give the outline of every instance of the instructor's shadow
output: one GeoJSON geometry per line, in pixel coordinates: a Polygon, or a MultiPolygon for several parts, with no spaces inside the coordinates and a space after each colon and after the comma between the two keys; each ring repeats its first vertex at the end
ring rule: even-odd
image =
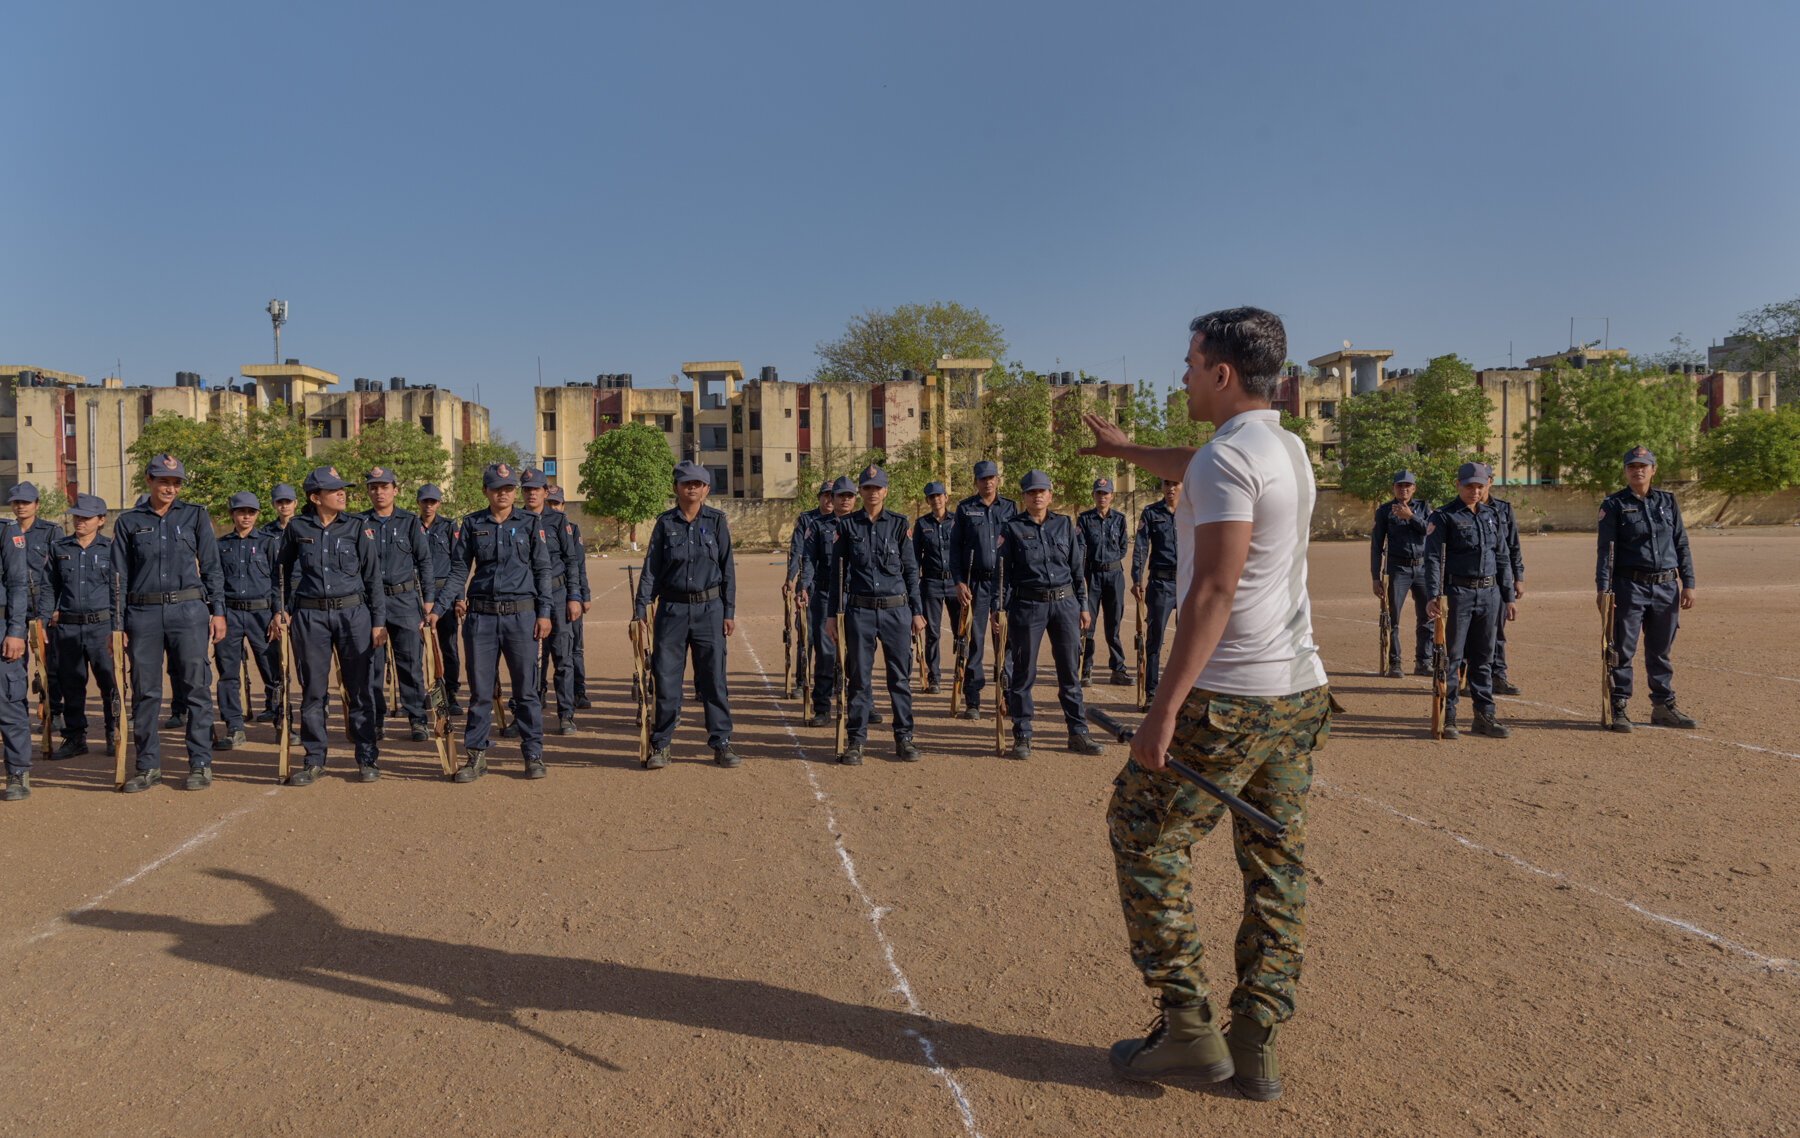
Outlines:
{"type": "Polygon", "coordinates": [[[335,914],[295,889],[237,871],[213,869],[211,876],[250,885],[270,903],[271,910],[243,924],[209,924],[174,916],[95,908],[69,915],[69,923],[92,928],[173,936],[173,956],[269,980],[299,983],[342,995],[503,1025],[611,1071],[623,1068],[526,1024],[521,1014],[532,1011],[583,1011],[645,1019],[781,1042],[840,1048],[887,1061],[916,1064],[922,1059],[915,1033],[927,1033],[945,1063],[1029,1081],[1049,1082],[1137,1097],[1154,1096],[1157,1090],[1120,1083],[1108,1074],[1105,1050],[1035,1037],[993,1032],[973,1025],[937,1022],[899,1011],[853,1004],[757,981],[700,976],[615,963],[458,944],[343,925],[335,914]],[[438,992],[441,1001],[414,994],[419,989],[438,992]]]}

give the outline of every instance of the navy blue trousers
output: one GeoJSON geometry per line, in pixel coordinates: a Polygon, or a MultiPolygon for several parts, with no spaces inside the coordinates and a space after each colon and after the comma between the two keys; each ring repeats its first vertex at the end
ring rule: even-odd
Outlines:
{"type": "Polygon", "coordinates": [[[300,721],[304,760],[306,766],[323,766],[327,759],[327,729],[330,716],[334,648],[342,674],[342,685],[348,712],[350,741],[358,764],[374,764],[379,754],[375,738],[376,717],[369,687],[371,658],[375,653],[371,641],[371,613],[365,604],[329,612],[295,607],[289,632],[296,675],[301,687],[300,721]]]}
{"type": "Polygon", "coordinates": [[[1007,648],[1011,684],[1006,692],[1008,716],[1012,721],[1014,739],[1031,739],[1034,708],[1032,688],[1036,681],[1039,647],[1047,631],[1058,684],[1058,695],[1069,733],[1086,734],[1078,667],[1081,651],[1080,602],[1072,596],[1055,601],[1025,601],[1016,598],[1008,609],[1007,648]]]}
{"type": "Polygon", "coordinates": [[[469,692],[463,744],[467,750],[484,750],[489,747],[493,700],[497,691],[499,660],[504,657],[513,687],[511,705],[519,733],[522,756],[528,760],[542,757],[541,706],[537,692],[539,642],[533,639],[535,611],[499,615],[479,613],[469,609],[462,622],[463,646],[469,692]]]}
{"type": "Polygon", "coordinates": [[[1649,584],[1618,578],[1613,585],[1615,601],[1612,631],[1616,663],[1612,670],[1612,697],[1615,703],[1626,703],[1633,690],[1633,662],[1641,629],[1649,691],[1653,702],[1661,704],[1674,701],[1671,653],[1679,622],[1679,582],[1649,584]]]}
{"type": "MultiPolygon", "coordinates": [[[[921,591],[926,623],[924,659],[928,684],[935,686],[940,680],[941,641],[944,635],[942,624],[946,608],[949,615],[949,636],[953,639],[959,626],[961,605],[956,596],[954,582],[947,580],[921,580],[921,591]]],[[[949,653],[954,660],[954,648],[949,653]]]]}
{"type": "Polygon", "coordinates": [[[1454,721],[1458,696],[1457,678],[1466,664],[1469,690],[1476,714],[1492,717],[1495,709],[1492,688],[1494,646],[1498,626],[1504,619],[1504,606],[1498,586],[1480,589],[1452,585],[1444,594],[1449,607],[1446,622],[1446,647],[1449,681],[1444,713],[1446,722],[1454,721]]]}
{"type": "MultiPolygon", "coordinates": [[[[418,627],[424,619],[420,594],[416,590],[386,597],[386,626],[392,646],[401,708],[409,722],[422,722],[426,714],[422,669],[422,635],[418,627]]],[[[378,725],[390,712],[386,692],[388,648],[372,654],[368,680],[375,720],[378,725]]]]}
{"type": "Polygon", "coordinates": [[[1387,663],[1394,668],[1400,667],[1402,660],[1401,644],[1398,633],[1403,605],[1409,597],[1413,603],[1415,627],[1415,663],[1431,664],[1433,645],[1433,624],[1425,613],[1429,598],[1426,583],[1427,566],[1410,567],[1389,565],[1389,600],[1393,629],[1387,663]]]}
{"type": "Polygon", "coordinates": [[[573,690],[576,699],[584,699],[588,697],[586,682],[584,619],[574,623],[571,628],[571,658],[573,674],[573,690]]]}
{"type": "Polygon", "coordinates": [[[830,618],[826,614],[826,600],[816,588],[808,594],[808,629],[814,652],[812,675],[812,706],[816,715],[830,715],[838,681],[837,669],[838,655],[836,647],[825,635],[825,626],[830,618]]]}
{"type": "MultiPolygon", "coordinates": [[[[439,618],[435,627],[443,669],[444,690],[449,699],[454,700],[459,690],[460,671],[459,622],[453,607],[439,604],[433,607],[439,618]]],[[[445,578],[436,582],[436,593],[441,594],[449,579],[445,578]]]]}
{"type": "Polygon", "coordinates": [[[211,764],[211,731],[214,719],[209,660],[209,611],[204,601],[192,600],[173,604],[128,606],[123,613],[133,685],[132,724],[137,770],[161,769],[158,729],[165,655],[173,689],[180,702],[174,710],[186,712],[186,746],[189,763],[193,768],[211,764]]]}
{"type": "Polygon", "coordinates": [[[555,701],[556,710],[561,718],[572,718],[574,711],[574,670],[571,657],[574,631],[578,624],[571,624],[567,618],[568,599],[565,592],[556,591],[552,604],[552,634],[549,645],[552,668],[548,690],[555,701]]]}
{"type": "Polygon", "coordinates": [[[658,601],[654,620],[652,665],[656,686],[655,714],[650,737],[652,749],[667,747],[678,724],[683,700],[685,665],[692,655],[696,696],[703,707],[709,747],[718,748],[729,744],[732,729],[726,677],[726,640],[723,630],[723,600],[718,598],[700,603],[673,601],[665,597],[658,601]]]}
{"type": "Polygon", "coordinates": [[[33,745],[28,708],[27,654],[22,653],[19,659],[10,662],[0,661],[0,748],[3,752],[6,771],[10,774],[23,774],[31,769],[33,745]]]}
{"type": "Polygon", "coordinates": [[[1169,617],[1178,610],[1179,602],[1175,581],[1152,578],[1146,582],[1145,596],[1147,625],[1145,632],[1146,695],[1154,695],[1160,678],[1162,645],[1169,617]]]}
{"type": "Polygon", "coordinates": [[[48,629],[49,639],[55,643],[56,672],[52,676],[52,683],[58,690],[65,714],[63,739],[85,738],[89,725],[86,708],[89,669],[91,668],[100,689],[105,726],[109,736],[117,729],[120,710],[117,706],[117,681],[109,643],[111,624],[106,622],[84,625],[57,625],[48,629]]]}
{"type": "MultiPolygon", "coordinates": [[[[992,583],[987,580],[972,580],[971,631],[964,688],[964,704],[970,710],[979,710],[980,696],[988,681],[983,661],[991,636],[991,598],[987,591],[992,583]]],[[[1009,665],[1002,664],[1003,681],[1008,678],[1009,665]]],[[[996,698],[1005,698],[1002,691],[996,698]]]]}
{"type": "Polygon", "coordinates": [[[238,610],[227,607],[225,615],[227,626],[226,636],[214,649],[218,680],[218,710],[228,733],[244,730],[246,709],[241,696],[240,673],[246,654],[255,660],[265,691],[265,706],[274,707],[272,694],[279,675],[277,662],[271,656],[279,653],[279,644],[275,645],[273,654],[268,651],[267,629],[271,616],[270,610],[238,610]]]}
{"type": "Polygon", "coordinates": [[[849,745],[864,744],[874,703],[872,680],[876,646],[882,650],[894,737],[898,740],[912,737],[914,725],[910,685],[912,612],[905,604],[887,609],[845,608],[844,617],[846,685],[847,693],[846,728],[849,745]]]}
{"type": "Polygon", "coordinates": [[[1091,675],[1096,643],[1103,632],[1108,649],[1111,671],[1123,671],[1127,665],[1121,639],[1121,627],[1126,589],[1123,569],[1112,569],[1100,573],[1087,575],[1086,583],[1095,624],[1099,626],[1085,643],[1082,656],[1082,675],[1091,675]]]}

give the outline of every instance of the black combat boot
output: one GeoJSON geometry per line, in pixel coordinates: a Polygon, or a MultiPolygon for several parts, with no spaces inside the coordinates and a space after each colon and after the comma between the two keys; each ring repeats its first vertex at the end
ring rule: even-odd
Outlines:
{"type": "Polygon", "coordinates": [[[653,749],[643,763],[644,770],[657,770],[666,768],[670,762],[670,756],[667,746],[653,749]]]}
{"type": "Polygon", "coordinates": [[[1696,721],[1679,710],[1672,700],[1666,703],[1654,704],[1651,719],[1653,725],[1687,729],[1691,729],[1697,726],[1696,721]]]}
{"type": "Polygon", "coordinates": [[[896,739],[896,755],[899,760],[905,762],[918,762],[922,760],[923,755],[910,736],[904,736],[896,739]]]}
{"type": "Polygon", "coordinates": [[[533,780],[540,779],[547,777],[547,769],[544,759],[540,756],[525,759],[526,777],[533,780]]]}
{"type": "Polygon", "coordinates": [[[1511,732],[1509,728],[1497,721],[1494,717],[1476,712],[1472,728],[1473,734],[1502,739],[1510,737],[1511,732]]]}
{"type": "Polygon", "coordinates": [[[1016,737],[1012,746],[1007,753],[1006,757],[1015,760],[1024,760],[1029,759],[1031,752],[1031,745],[1029,737],[1016,737]]]}
{"type": "Polygon", "coordinates": [[[204,790],[212,784],[212,772],[210,763],[192,767],[186,777],[185,784],[185,789],[192,791],[204,790]]]}
{"type": "Polygon", "coordinates": [[[427,722],[422,719],[410,720],[410,740],[416,742],[430,741],[430,731],[427,722]]]}
{"type": "Polygon", "coordinates": [[[1612,709],[1610,730],[1617,733],[1632,733],[1634,726],[1627,714],[1627,705],[1621,702],[1613,704],[1612,709]]]}
{"type": "Polygon", "coordinates": [[[487,765],[484,749],[469,749],[464,765],[456,771],[452,778],[456,783],[471,783],[486,773],[487,765]]]}
{"type": "Polygon", "coordinates": [[[1520,694],[1520,689],[1509,680],[1503,672],[1493,677],[1492,688],[1494,694],[1512,696],[1520,694]]]}
{"type": "Polygon", "coordinates": [[[370,783],[378,781],[381,777],[381,769],[373,762],[359,764],[358,780],[363,783],[370,783]]]}
{"type": "Polygon", "coordinates": [[[840,764],[848,766],[860,766],[863,762],[863,745],[859,743],[851,743],[837,759],[840,764]]]}
{"type": "Polygon", "coordinates": [[[64,743],[47,757],[53,761],[65,759],[89,753],[89,747],[84,735],[64,739],[64,743]]]}
{"type": "Polygon", "coordinates": [[[246,743],[247,739],[245,731],[240,730],[228,732],[219,742],[214,744],[214,749],[221,751],[230,751],[242,746],[246,743]]]}
{"type": "Polygon", "coordinates": [[[30,787],[29,772],[19,772],[15,773],[9,771],[5,777],[5,785],[4,790],[0,792],[0,802],[13,802],[22,800],[29,797],[31,792],[30,787]]]}
{"type": "Polygon", "coordinates": [[[728,743],[714,749],[714,763],[723,768],[732,769],[741,765],[741,759],[732,749],[728,743]]]}
{"type": "Polygon", "coordinates": [[[323,764],[309,764],[290,772],[287,781],[287,785],[297,787],[310,786],[322,776],[323,764]]]}
{"type": "Polygon", "coordinates": [[[1112,686],[1128,687],[1133,685],[1133,680],[1126,670],[1121,668],[1116,668],[1112,670],[1109,682],[1112,686]]]}
{"type": "Polygon", "coordinates": [[[1072,753],[1080,755],[1099,755],[1104,754],[1104,748],[1087,733],[1071,732],[1068,738],[1067,750],[1072,753]]]}

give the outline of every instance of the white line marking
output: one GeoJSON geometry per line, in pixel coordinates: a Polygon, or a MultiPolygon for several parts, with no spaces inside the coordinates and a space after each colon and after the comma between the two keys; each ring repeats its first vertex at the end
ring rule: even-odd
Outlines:
{"type": "Polygon", "coordinates": [[[211,841],[230,822],[256,808],[254,805],[241,808],[216,820],[174,849],[158,857],[69,912],[57,916],[39,926],[23,943],[32,944],[54,935],[68,927],[69,918],[94,909],[113,895],[188,852],[211,841]]]}
{"type": "Polygon", "coordinates": [[[1688,934],[1745,956],[1773,972],[1796,972],[1796,960],[1767,956],[1717,935],[1693,923],[1658,913],[1601,889],[1569,878],[1561,872],[1543,869],[1515,855],[1484,845],[1448,829],[1404,812],[1384,802],[1315,777],[1317,783],[1381,809],[1401,819],[1427,829],[1439,831],[1466,848],[1499,857],[1530,873],[1557,881],[1610,901],[1653,921],[1669,925],[1688,934]]]}
{"type": "MultiPolygon", "coordinates": [[[[866,914],[887,966],[896,981],[894,990],[903,996],[908,1013],[929,1019],[897,961],[893,946],[881,927],[881,921],[892,909],[877,906],[860,881],[852,858],[848,851],[828,798],[817,780],[813,763],[808,760],[800,738],[791,726],[764,667],[740,624],[738,633],[793,744],[815,798],[824,812],[827,830],[832,837],[843,871],[864,905],[866,914]]],[[[966,1133],[974,1138],[981,1138],[967,1095],[962,1085],[937,1061],[932,1041],[920,1032],[905,1028],[905,1033],[918,1041],[928,1069],[946,1086],[961,1116],[966,1133]]]]}

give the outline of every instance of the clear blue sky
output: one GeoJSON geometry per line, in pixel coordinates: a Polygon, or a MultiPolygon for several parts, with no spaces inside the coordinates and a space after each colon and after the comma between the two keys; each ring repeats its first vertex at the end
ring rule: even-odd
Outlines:
{"type": "Polygon", "coordinates": [[[1612,316],[1612,345],[1657,351],[1678,331],[1702,346],[1729,330],[1741,310],[1800,294],[1799,6],[1788,0],[1712,3],[1297,3],[1262,5],[915,2],[904,4],[12,4],[0,25],[9,47],[0,112],[0,359],[102,376],[121,360],[126,381],[168,383],[179,369],[220,381],[271,357],[267,299],[291,302],[282,353],[351,377],[403,375],[483,397],[501,430],[528,443],[538,356],[548,383],[622,370],[658,383],[685,360],[729,358],[807,378],[815,346],[862,309],[941,297],[977,306],[1003,325],[1017,360],[1168,382],[1195,313],[1250,302],[1283,314],[1296,360],[1353,343],[1397,350],[1396,367],[1454,350],[1482,367],[1566,346],[1569,316],[1612,316]]]}

